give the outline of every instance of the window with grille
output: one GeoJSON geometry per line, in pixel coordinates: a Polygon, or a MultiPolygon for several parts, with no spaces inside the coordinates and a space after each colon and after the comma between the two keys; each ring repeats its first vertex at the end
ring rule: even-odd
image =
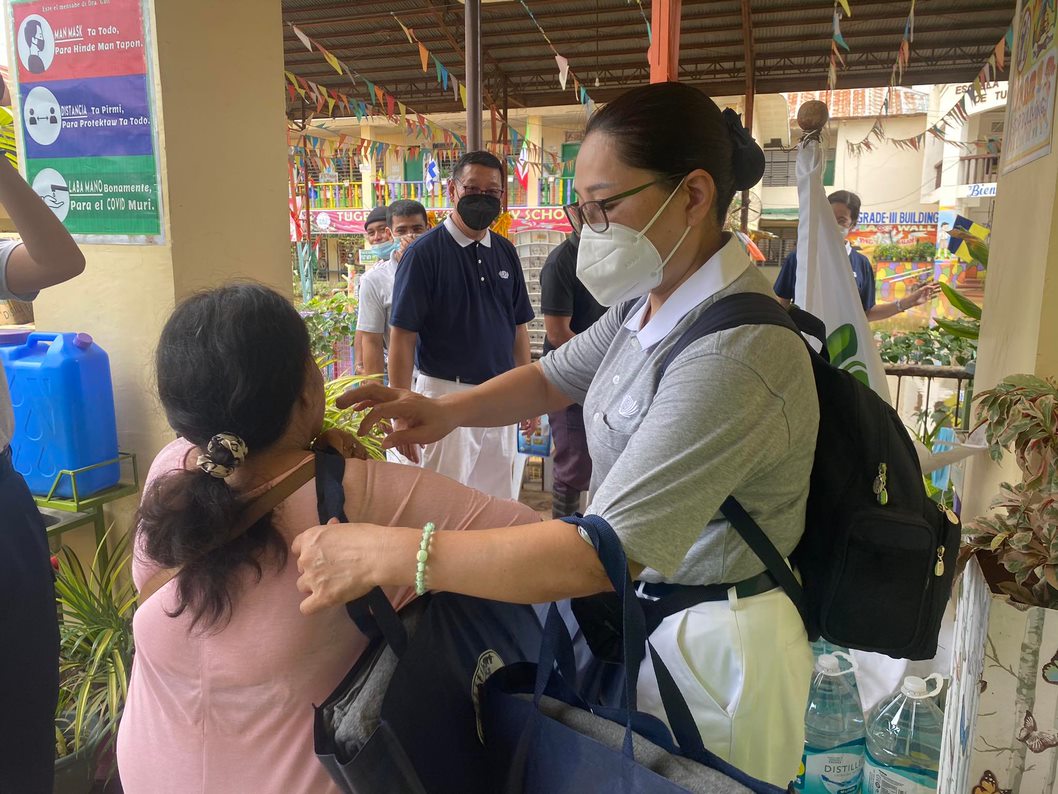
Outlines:
{"type": "MultiPolygon", "coordinates": [[[[786,151],[780,148],[765,148],[765,169],[763,180],[763,187],[796,187],[796,168],[797,150],[786,151]]],[[[824,186],[834,186],[836,151],[831,149],[827,151],[824,169],[824,186]]]]}
{"type": "Polygon", "coordinates": [[[759,228],[776,236],[772,238],[766,238],[759,241],[758,246],[767,260],[761,265],[779,267],[787,256],[796,249],[797,237],[797,228],[796,224],[775,225],[762,223],[759,228]]]}

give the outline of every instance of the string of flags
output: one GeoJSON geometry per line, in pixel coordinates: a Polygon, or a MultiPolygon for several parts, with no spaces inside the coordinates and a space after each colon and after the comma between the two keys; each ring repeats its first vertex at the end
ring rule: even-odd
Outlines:
{"type": "MultiPolygon", "coordinates": [[[[651,23],[645,11],[642,0],[635,0],[640,12],[646,26],[648,41],[648,43],[652,44],[652,30],[651,23]]],[[[633,0],[626,0],[626,4],[630,4],[633,0]]]]}
{"type": "Polygon", "coordinates": [[[560,54],[528,5],[524,0],[518,0],[553,52],[559,72],[559,82],[562,90],[566,90],[570,77],[572,77],[572,86],[574,95],[579,103],[585,107],[587,115],[594,113],[595,103],[588,94],[587,90],[570,68],[568,59],[560,54]]]}
{"type": "MultiPolygon", "coordinates": [[[[465,110],[466,106],[466,88],[464,84],[459,83],[458,79],[418,38],[412,28],[403,23],[397,15],[391,12],[391,16],[401,28],[410,44],[417,47],[423,72],[429,74],[431,63],[438,83],[446,93],[450,83],[454,95],[458,94],[465,110]]],[[[529,156],[543,157],[543,149],[531,141],[526,140],[516,128],[502,119],[495,105],[490,103],[491,120],[493,133],[492,149],[499,153],[510,155],[516,152],[520,153],[524,147],[529,156]],[[497,128],[502,129],[507,133],[505,141],[498,140],[496,134],[497,128]]]]}
{"type": "Polygon", "coordinates": [[[842,9],[847,17],[852,15],[847,0],[835,0],[833,14],[833,28],[828,75],[828,88],[833,91],[836,87],[838,64],[844,69],[845,61],[841,51],[849,52],[849,47],[841,31],[840,24],[842,9]],[[839,10],[839,1],[841,6],[839,10]]]}
{"type": "MultiPolygon", "coordinates": [[[[897,139],[887,137],[881,125],[881,113],[865,137],[860,142],[847,142],[848,152],[855,157],[866,151],[872,151],[876,145],[884,141],[904,150],[919,150],[924,143],[927,135],[969,151],[975,148],[975,144],[951,139],[947,134],[967,121],[971,109],[985,98],[985,85],[995,80],[1006,68],[1007,54],[1013,44],[1013,29],[1012,24],[996,45],[986,62],[973,81],[970,89],[936,122],[922,133],[909,138],[897,139]]],[[[888,115],[889,97],[893,87],[891,83],[883,105],[883,114],[888,115]]],[[[913,31],[913,19],[910,26],[913,31]]]]}
{"type": "Polygon", "coordinates": [[[310,37],[294,24],[288,23],[302,44],[310,51],[318,51],[337,73],[348,77],[355,88],[358,79],[364,83],[367,101],[362,100],[307,80],[288,71],[283,72],[288,82],[287,90],[291,98],[298,96],[307,101],[311,95],[316,104],[316,112],[321,113],[326,105],[328,114],[332,114],[336,106],[344,108],[349,115],[355,115],[359,121],[381,116],[406,129],[411,135],[435,142],[439,136],[444,143],[454,143],[458,148],[466,149],[465,138],[458,133],[435,123],[400,100],[382,86],[374,83],[348,66],[321,44],[310,37]]]}

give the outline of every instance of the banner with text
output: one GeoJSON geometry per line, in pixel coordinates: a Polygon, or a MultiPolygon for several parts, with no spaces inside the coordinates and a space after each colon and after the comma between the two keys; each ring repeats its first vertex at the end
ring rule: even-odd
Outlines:
{"type": "MultiPolygon", "coordinates": [[[[364,234],[364,224],[371,209],[310,209],[313,234],[337,235],[364,234]]],[[[526,230],[550,230],[568,233],[573,232],[562,207],[510,207],[509,211],[512,217],[510,232],[516,232],[526,230]]]]}
{"type": "Polygon", "coordinates": [[[160,181],[157,157],[157,134],[147,53],[148,39],[147,18],[142,0],[11,0],[8,22],[13,53],[17,55],[16,80],[22,142],[22,162],[26,180],[80,242],[141,244],[163,242],[160,181]]]}

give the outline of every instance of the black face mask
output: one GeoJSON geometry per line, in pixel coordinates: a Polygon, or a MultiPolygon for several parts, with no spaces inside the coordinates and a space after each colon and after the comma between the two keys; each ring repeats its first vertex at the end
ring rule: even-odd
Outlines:
{"type": "Polygon", "coordinates": [[[460,217],[467,226],[476,231],[485,230],[494,222],[501,212],[501,204],[500,199],[486,194],[475,194],[473,195],[465,195],[459,199],[456,208],[460,217]]]}

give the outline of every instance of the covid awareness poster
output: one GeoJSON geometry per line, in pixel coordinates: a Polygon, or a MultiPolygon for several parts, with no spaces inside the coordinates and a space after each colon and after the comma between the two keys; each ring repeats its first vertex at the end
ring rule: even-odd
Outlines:
{"type": "Polygon", "coordinates": [[[162,243],[163,225],[147,21],[143,0],[12,0],[8,20],[21,130],[20,160],[25,178],[79,241],[90,243],[162,243]]]}

